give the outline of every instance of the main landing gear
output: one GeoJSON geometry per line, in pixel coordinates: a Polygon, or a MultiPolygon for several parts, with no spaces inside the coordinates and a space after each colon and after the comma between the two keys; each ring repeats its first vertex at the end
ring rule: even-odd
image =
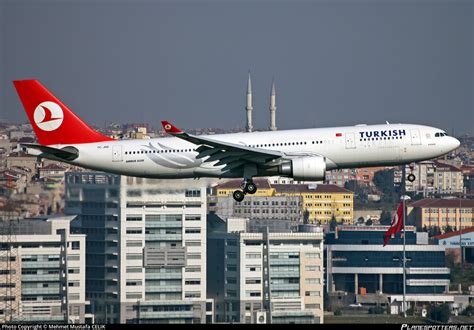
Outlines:
{"type": "MultiPolygon", "coordinates": [[[[409,175],[408,173],[407,180],[410,182],[414,182],[416,180],[416,176],[412,173],[410,173],[409,175]]],[[[413,172],[415,165],[416,164],[410,164],[409,166],[410,168],[410,172],[413,172]]]]}
{"type": "Polygon", "coordinates": [[[242,202],[244,199],[246,194],[255,194],[257,191],[257,187],[253,182],[252,180],[244,180],[241,186],[242,190],[235,190],[233,193],[233,198],[238,202],[242,202]]]}

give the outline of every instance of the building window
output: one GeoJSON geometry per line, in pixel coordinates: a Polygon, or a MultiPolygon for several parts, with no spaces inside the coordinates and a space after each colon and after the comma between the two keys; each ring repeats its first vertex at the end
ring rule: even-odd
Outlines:
{"type": "Polygon", "coordinates": [[[201,197],[201,191],[198,189],[189,189],[191,190],[186,190],[185,193],[185,197],[201,197]]]}

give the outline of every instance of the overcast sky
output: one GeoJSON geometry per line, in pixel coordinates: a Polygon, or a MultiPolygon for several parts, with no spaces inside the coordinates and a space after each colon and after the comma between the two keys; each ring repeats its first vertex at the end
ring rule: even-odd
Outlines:
{"type": "Polygon", "coordinates": [[[275,77],[277,92],[277,125],[280,129],[386,122],[406,122],[433,125],[457,133],[474,133],[474,110],[473,83],[474,1],[374,1],[180,1],[84,1],[0,0],[0,118],[12,122],[26,122],[26,116],[11,83],[15,79],[39,79],[87,122],[101,126],[106,122],[148,122],[157,127],[163,118],[183,127],[215,127],[232,128],[245,126],[245,97],[247,73],[251,69],[254,100],[254,126],[261,129],[269,126],[269,102],[271,79],[275,77]]]}

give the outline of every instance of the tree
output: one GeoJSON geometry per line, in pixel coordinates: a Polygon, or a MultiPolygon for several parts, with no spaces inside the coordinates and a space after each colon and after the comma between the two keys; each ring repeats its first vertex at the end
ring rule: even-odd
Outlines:
{"type": "Polygon", "coordinates": [[[333,215],[331,219],[329,224],[330,226],[330,231],[335,231],[337,226],[337,221],[334,215],[333,215]]]}
{"type": "Polygon", "coordinates": [[[398,201],[400,197],[399,187],[395,187],[394,182],[394,168],[389,170],[385,170],[379,171],[375,173],[372,181],[379,191],[383,194],[382,201],[388,203],[394,203],[398,201]]]}
{"type": "Polygon", "coordinates": [[[365,224],[367,226],[371,226],[373,223],[374,222],[370,219],[368,219],[365,224]]]}
{"type": "Polygon", "coordinates": [[[308,224],[309,223],[309,219],[310,213],[308,210],[309,209],[305,209],[304,213],[303,214],[303,222],[304,224],[308,224]]]}
{"type": "Polygon", "coordinates": [[[447,225],[444,229],[444,233],[448,233],[453,231],[453,228],[449,225],[447,225]]]}
{"type": "Polygon", "coordinates": [[[381,225],[391,225],[392,219],[390,212],[386,211],[387,210],[382,210],[382,212],[380,216],[380,220],[379,220],[381,225]]]}
{"type": "Polygon", "coordinates": [[[357,219],[357,223],[362,224],[365,222],[364,216],[363,218],[362,216],[357,219]]]}
{"type": "Polygon", "coordinates": [[[444,323],[446,323],[449,319],[451,314],[451,310],[448,304],[444,303],[444,304],[438,306],[436,305],[432,305],[430,309],[430,319],[444,323]]]}
{"type": "Polygon", "coordinates": [[[368,195],[367,188],[359,185],[359,183],[355,180],[350,180],[345,182],[344,187],[344,188],[353,192],[355,196],[354,196],[356,200],[363,204],[368,202],[368,195]]]}

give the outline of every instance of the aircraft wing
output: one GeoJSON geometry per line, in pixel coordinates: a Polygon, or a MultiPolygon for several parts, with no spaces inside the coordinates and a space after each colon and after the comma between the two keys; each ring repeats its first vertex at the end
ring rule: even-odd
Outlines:
{"type": "Polygon", "coordinates": [[[261,149],[223,141],[219,141],[206,137],[191,135],[179,129],[167,121],[162,121],[163,128],[167,133],[200,146],[195,150],[198,152],[197,159],[208,157],[204,162],[217,162],[214,166],[226,165],[222,170],[232,170],[240,167],[247,163],[253,163],[262,166],[272,161],[285,156],[285,154],[278,151],[261,149]]]}

